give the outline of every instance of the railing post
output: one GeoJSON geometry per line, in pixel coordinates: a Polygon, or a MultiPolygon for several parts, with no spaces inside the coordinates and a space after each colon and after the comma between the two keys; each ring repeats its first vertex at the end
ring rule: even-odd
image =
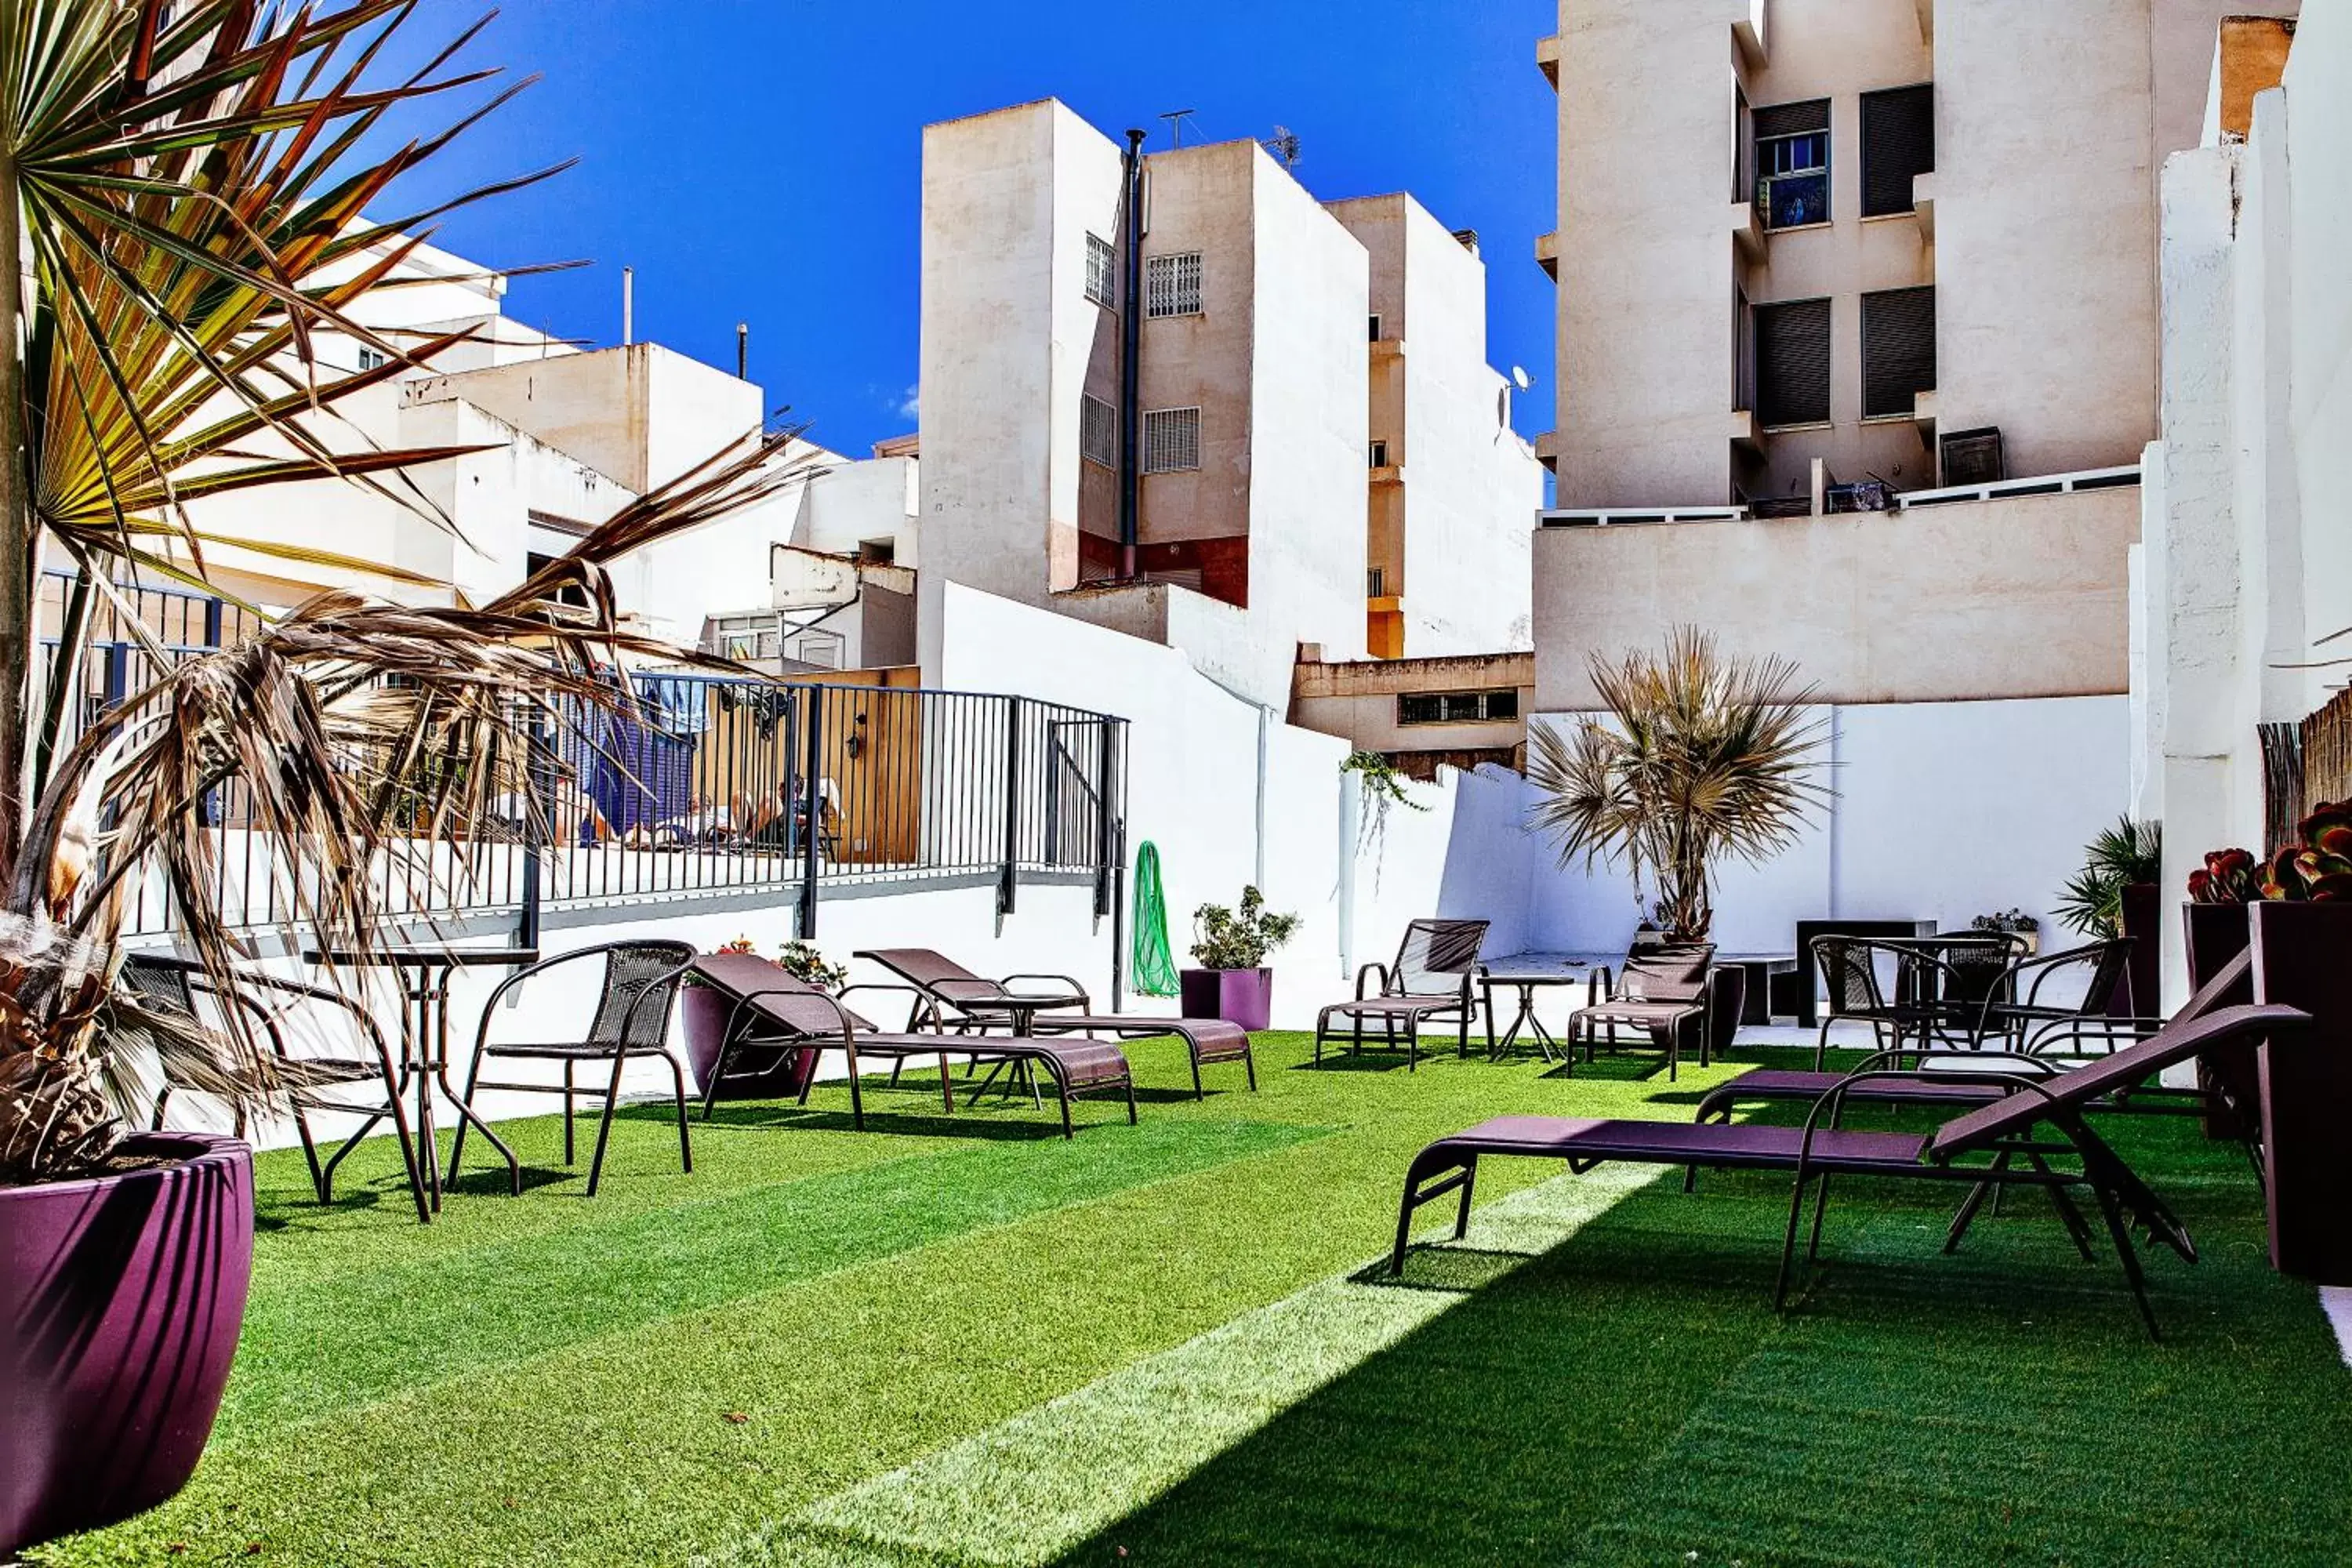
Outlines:
{"type": "Polygon", "coordinates": [[[822,831],[821,767],[824,713],[824,688],[813,684],[801,689],[805,694],[805,759],[802,781],[801,826],[803,856],[798,928],[800,939],[808,942],[815,938],[822,831]]]}
{"type": "Polygon", "coordinates": [[[1097,816],[1095,914],[1097,919],[1114,912],[1112,884],[1113,868],[1118,858],[1116,851],[1116,822],[1119,803],[1117,799],[1118,759],[1117,733],[1114,723],[1107,718],[1097,720],[1098,738],[1095,801],[1097,816]]]}
{"type": "Polygon", "coordinates": [[[1000,916],[1014,912],[1017,900],[1017,868],[1020,812],[1022,747],[1021,733],[1024,700],[1017,696],[1006,699],[1007,737],[1005,773],[1004,831],[997,910],[1000,916]]]}

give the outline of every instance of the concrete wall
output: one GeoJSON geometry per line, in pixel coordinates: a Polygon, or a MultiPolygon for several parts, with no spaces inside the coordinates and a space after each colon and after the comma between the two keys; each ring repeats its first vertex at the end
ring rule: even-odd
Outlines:
{"type": "Polygon", "coordinates": [[[1656,647],[1672,626],[1687,624],[1717,633],[1726,654],[1790,658],[1827,701],[1891,702],[2116,693],[2128,689],[2126,556],[2139,528],[2137,491],[2127,488],[1920,509],[1777,521],[1540,529],[1537,538],[1535,619],[1538,707],[1545,710],[1583,710],[1596,703],[1585,668],[1591,652],[1613,658],[1629,647],[1656,647]]]}
{"type": "Polygon", "coordinates": [[[1525,715],[1534,708],[1534,658],[1531,653],[1337,662],[1301,661],[1295,671],[1290,716],[1301,727],[1346,739],[1354,747],[1385,752],[1411,751],[1453,752],[1516,747],[1526,738],[1525,715]],[[1517,693],[1519,718],[1475,723],[1402,725],[1398,721],[1399,698],[1406,694],[1487,691],[1508,689],[1517,693]]]}

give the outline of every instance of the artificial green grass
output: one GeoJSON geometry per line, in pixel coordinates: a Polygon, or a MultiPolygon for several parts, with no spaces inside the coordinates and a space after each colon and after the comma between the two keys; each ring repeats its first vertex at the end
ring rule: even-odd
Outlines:
{"type": "Polygon", "coordinates": [[[278,1561],[327,1563],[1773,1563],[2336,1561],[2352,1531],[2352,1389],[2306,1288],[2269,1274],[2243,1162],[2178,1121],[2132,1121],[2114,1138],[2196,1230],[2206,1262],[2151,1264],[2167,1343],[2147,1344],[2111,1259],[2085,1268],[2036,1198],[1979,1223],[1960,1257],[1937,1255],[1948,1191],[1853,1184],[1832,1208],[1824,1269],[1788,1318],[1769,1310],[1786,1183],[1715,1175],[1686,1198],[1678,1181],[1500,1162],[1484,1175],[1470,1243],[1416,1251],[1402,1287],[1349,1276],[1385,1247],[1405,1158],[1429,1138],[1501,1111],[1682,1116],[1723,1068],[1668,1086],[1632,1056],[1563,1079],[1533,1063],[1436,1060],[1305,1070],[1303,1039],[1265,1037],[1257,1096],[1226,1068],[1197,1106],[1177,1047],[1136,1046],[1144,1125],[1091,1103],[1071,1145],[1023,1101],[940,1118],[919,1091],[869,1096],[869,1131],[849,1132],[840,1090],[822,1089],[813,1109],[740,1107],[697,1135],[697,1173],[677,1173],[674,1132],[651,1110],[625,1114],[600,1196],[557,1174],[552,1121],[516,1129],[539,1185],[516,1201],[473,1175],[435,1227],[416,1227],[380,1149],[331,1211],[303,1203],[299,1157],[266,1156],[253,1311],[214,1448],[187,1493],[141,1520],[42,1552],[46,1563],[278,1561]]]}

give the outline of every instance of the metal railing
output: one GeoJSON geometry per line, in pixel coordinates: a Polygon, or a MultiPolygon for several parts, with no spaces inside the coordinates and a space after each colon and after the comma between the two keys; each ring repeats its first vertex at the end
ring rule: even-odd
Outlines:
{"type": "MultiPolygon", "coordinates": [[[[1112,914],[1127,803],[1127,720],[1016,695],[944,691],[887,684],[887,675],[788,684],[697,674],[634,673],[634,710],[563,710],[541,725],[533,765],[537,811],[516,799],[510,816],[453,839],[418,833],[370,871],[387,913],[421,920],[511,913],[528,934],[548,910],[762,892],[794,906],[801,935],[815,934],[819,900],[825,889],[982,880],[994,886],[1000,913],[1013,910],[1024,882],[1091,883],[1097,915],[1112,914]]],[[[139,586],[116,591],[159,645],[151,650],[117,620],[100,620],[73,679],[68,728],[75,731],[159,676],[162,666],[238,642],[258,624],[232,605],[180,590],[139,586]]],[[[284,925],[300,905],[286,858],[267,835],[247,828],[243,786],[232,782],[205,802],[205,826],[217,836],[214,898],[232,926],[259,930],[284,925]]],[[[167,935],[179,921],[162,891],[151,886],[128,914],[126,935],[167,935]]],[[[68,590],[63,581],[43,584],[42,630],[53,658],[68,590]]]]}

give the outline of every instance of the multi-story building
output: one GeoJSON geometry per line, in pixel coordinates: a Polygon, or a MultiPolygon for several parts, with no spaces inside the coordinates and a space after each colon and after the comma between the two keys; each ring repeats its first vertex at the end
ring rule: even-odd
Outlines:
{"type": "Polygon", "coordinates": [[[1841,700],[1907,700],[2122,692],[2126,684],[2127,552],[2137,532],[2137,462],[2156,428],[2158,174],[2165,154],[2197,142],[2212,67],[2214,24],[2224,11],[2294,11],[2290,0],[1561,0],[1559,35],[1538,45],[1538,62],[1559,87],[1559,231],[1537,247],[1558,280],[1558,428],[1538,444],[1557,476],[1557,504],[1537,542],[1536,616],[1543,706],[1584,704],[1583,662],[1685,619],[1713,626],[1736,649],[1789,653],[1841,700]]]}
{"type": "Polygon", "coordinates": [[[1508,424],[1502,380],[1483,365],[1483,272],[1475,254],[1401,198],[1326,209],[1256,142],[1218,142],[1148,154],[1122,147],[1050,100],[927,128],[924,154],[921,366],[924,474],[927,597],[950,580],[1184,647],[1204,669],[1264,702],[1285,703],[1299,640],[1360,656],[1374,627],[1388,650],[1500,647],[1526,594],[1525,510],[1540,479],[1508,424]],[[1412,484],[1411,510],[1382,498],[1377,531],[1373,497],[1412,484]],[[1384,398],[1393,421],[1375,446],[1372,409],[1384,398]],[[1407,310],[1428,330],[1402,345],[1407,310]],[[1491,553],[1481,592],[1462,591],[1491,553]],[[1523,482],[1496,479],[1516,456],[1523,482]]]}

